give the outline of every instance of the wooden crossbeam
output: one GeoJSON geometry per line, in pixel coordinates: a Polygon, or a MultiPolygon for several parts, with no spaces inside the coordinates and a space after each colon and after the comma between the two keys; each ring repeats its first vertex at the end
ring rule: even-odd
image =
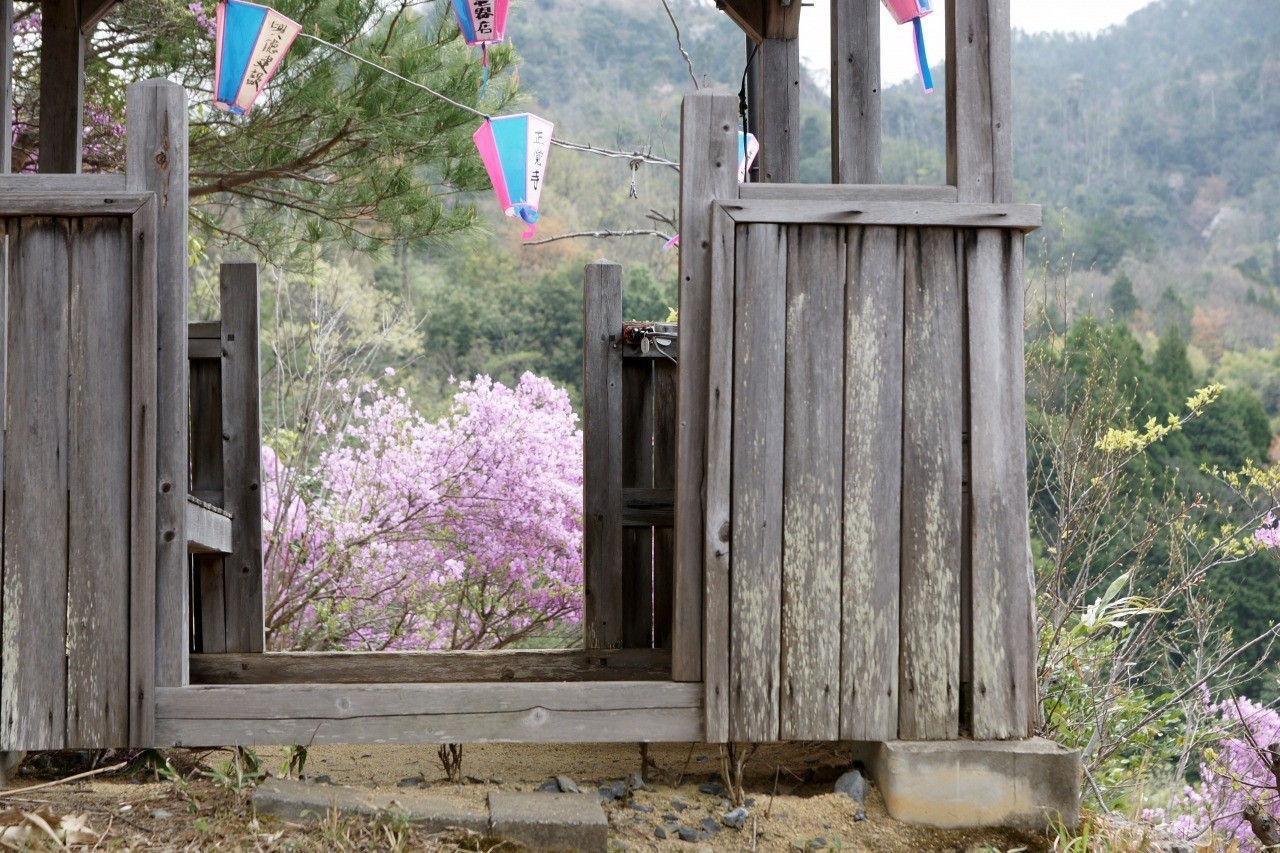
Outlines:
{"type": "Polygon", "coordinates": [[[718,6],[749,36],[757,42],[767,38],[794,39],[799,35],[799,18],[802,5],[801,0],[720,0],[718,6]]]}

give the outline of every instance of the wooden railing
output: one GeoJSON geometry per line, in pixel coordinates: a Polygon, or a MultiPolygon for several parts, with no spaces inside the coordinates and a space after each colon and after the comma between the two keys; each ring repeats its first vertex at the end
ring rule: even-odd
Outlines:
{"type": "Polygon", "coordinates": [[[640,322],[624,323],[620,265],[602,261],[588,265],[584,282],[584,353],[583,357],[585,642],[588,648],[671,648],[673,605],[675,452],[678,331],[676,325],[640,322]]]}
{"type": "Polygon", "coordinates": [[[188,357],[190,368],[190,479],[186,528],[192,567],[192,652],[259,652],[263,650],[262,535],[258,287],[256,264],[246,263],[222,264],[220,279],[221,320],[188,323],[188,357]]]}

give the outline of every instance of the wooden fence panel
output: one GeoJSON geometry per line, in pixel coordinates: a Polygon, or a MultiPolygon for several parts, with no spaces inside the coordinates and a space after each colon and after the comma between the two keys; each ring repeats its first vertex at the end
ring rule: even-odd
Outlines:
{"type": "MultiPolygon", "coordinates": [[[[844,389],[845,237],[843,228],[790,226],[787,230],[786,328],[772,331],[785,334],[785,444],[783,466],[783,543],[781,617],[781,738],[792,740],[837,740],[839,736],[840,644],[833,641],[833,627],[840,625],[844,389]]],[[[768,335],[768,330],[756,329],[756,337],[768,335]]]]}
{"type": "Polygon", "coordinates": [[[961,443],[963,369],[962,356],[963,312],[956,258],[956,233],[953,229],[925,228],[908,230],[905,262],[904,409],[901,584],[901,631],[899,737],[909,740],[938,740],[958,737],[959,722],[960,571],[962,534],[960,500],[963,461],[961,443]]]}
{"type": "MultiPolygon", "coordinates": [[[[622,437],[620,468],[622,488],[652,488],[654,459],[652,435],[653,419],[653,369],[649,359],[629,359],[622,361],[621,377],[622,387],[621,425],[622,437]]],[[[622,648],[645,648],[653,646],[653,528],[648,526],[625,527],[622,531],[622,573],[623,614],[622,648]]]]}
{"type": "MultiPolygon", "coordinates": [[[[676,363],[664,358],[652,360],[654,372],[653,439],[654,488],[672,490],[676,486],[678,402],[678,373],[676,363]]],[[[655,527],[653,531],[653,573],[654,647],[671,649],[674,595],[675,549],[675,531],[672,525],[655,527]]]]}

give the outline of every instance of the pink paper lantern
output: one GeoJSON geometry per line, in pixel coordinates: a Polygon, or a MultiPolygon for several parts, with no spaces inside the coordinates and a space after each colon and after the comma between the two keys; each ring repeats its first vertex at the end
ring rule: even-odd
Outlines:
{"type": "Polygon", "coordinates": [[[912,23],[914,45],[919,72],[926,92],[933,92],[933,83],[926,53],[921,19],[933,11],[932,0],[882,0],[883,4],[898,24],[912,23]]]}
{"type": "Polygon", "coordinates": [[[240,115],[247,114],[277,69],[283,57],[301,30],[300,25],[270,8],[241,0],[224,0],[216,9],[216,30],[214,102],[218,109],[240,115]]]}

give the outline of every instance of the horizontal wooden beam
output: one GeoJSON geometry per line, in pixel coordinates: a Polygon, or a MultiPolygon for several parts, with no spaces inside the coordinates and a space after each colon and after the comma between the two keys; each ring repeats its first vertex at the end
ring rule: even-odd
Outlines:
{"type": "Polygon", "coordinates": [[[739,185],[739,198],[753,200],[816,201],[833,201],[845,203],[853,203],[865,201],[890,202],[956,202],[959,197],[955,186],[915,185],[857,184],[830,185],[824,184],[770,183],[746,183],[739,185]]]}
{"type": "Polygon", "coordinates": [[[80,0],[80,24],[82,33],[89,35],[93,30],[117,4],[119,0],[80,0]]]}
{"type": "Polygon", "coordinates": [[[232,519],[227,515],[201,503],[197,503],[189,499],[187,504],[185,521],[188,553],[204,553],[227,554],[231,552],[232,529],[232,519]]]}
{"type": "Polygon", "coordinates": [[[539,650],[367,652],[296,652],[197,654],[191,655],[191,679],[193,684],[360,684],[626,681],[664,681],[669,679],[671,652],[665,649],[621,649],[569,650],[539,650]]]}
{"type": "Polygon", "coordinates": [[[674,488],[622,488],[622,522],[624,527],[674,527],[674,514],[675,492],[674,488]]]}
{"type": "Polygon", "coordinates": [[[785,200],[743,200],[719,202],[719,206],[737,223],[810,224],[848,225],[931,226],[969,228],[1005,228],[1026,231],[1033,230],[1041,226],[1041,209],[1039,205],[918,202],[865,202],[854,199],[845,201],[785,200]]]}
{"type": "MultiPolygon", "coordinates": [[[[34,192],[25,190],[0,193],[0,216],[133,216],[152,196],[148,193],[122,193],[106,196],[100,192],[60,191],[53,192],[47,191],[34,192]]],[[[17,176],[11,176],[5,179],[6,183],[17,176]]],[[[79,181],[84,178],[72,178],[79,181]]]]}
{"type": "Polygon", "coordinates": [[[802,8],[802,0],[718,0],[718,6],[750,37],[757,42],[765,38],[775,38],[796,39],[799,33],[799,21],[802,8]]]}
{"type": "Polygon", "coordinates": [[[760,0],[720,0],[718,6],[723,11],[752,39],[757,42],[761,41],[764,37],[765,25],[763,12],[760,0]]]}
{"type": "Polygon", "coordinates": [[[409,684],[202,686],[157,689],[156,745],[238,744],[243,745],[357,743],[523,742],[530,743],[702,742],[703,687],[700,683],[642,682],[595,683],[409,684]]]}
{"type": "Polygon", "coordinates": [[[65,193],[69,192],[98,193],[125,193],[127,186],[127,178],[124,174],[96,173],[75,175],[59,174],[23,173],[0,175],[0,196],[12,193],[65,193]]]}

